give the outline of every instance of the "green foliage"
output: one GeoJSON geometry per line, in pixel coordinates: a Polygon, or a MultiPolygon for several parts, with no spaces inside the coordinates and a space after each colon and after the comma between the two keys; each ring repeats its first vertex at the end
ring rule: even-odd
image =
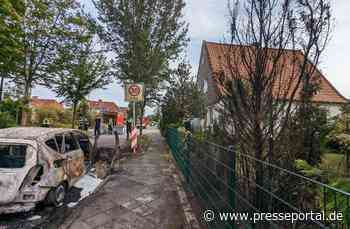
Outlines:
{"type": "Polygon", "coordinates": [[[0,128],[4,128],[16,126],[20,111],[23,109],[23,105],[20,100],[16,101],[11,100],[13,99],[7,98],[0,102],[0,128]]]}
{"type": "Polygon", "coordinates": [[[326,138],[327,134],[330,132],[332,127],[329,123],[327,119],[327,110],[326,110],[314,104],[307,107],[308,113],[307,117],[304,117],[304,112],[301,106],[298,108],[296,113],[291,115],[287,129],[289,131],[284,133],[286,137],[284,142],[281,145],[282,149],[278,150],[287,150],[290,152],[288,154],[292,156],[296,159],[306,160],[310,165],[314,166],[318,165],[321,161],[321,157],[323,152],[325,152],[326,138]]]}
{"type": "Polygon", "coordinates": [[[169,78],[168,69],[169,62],[176,59],[188,42],[187,35],[188,26],[183,19],[183,12],[185,5],[184,0],[165,1],[161,0],[129,1],[97,0],[96,4],[99,11],[99,19],[102,23],[100,33],[102,39],[112,48],[115,55],[115,65],[118,69],[118,79],[124,83],[137,82],[141,82],[145,84],[145,101],[138,104],[140,115],[143,116],[145,107],[158,104],[162,94],[160,93],[163,82],[169,78]]]}
{"type": "Polygon", "coordinates": [[[333,132],[334,133],[343,133],[350,134],[350,105],[344,105],[342,108],[342,113],[336,119],[335,126],[333,132]]]}
{"type": "Polygon", "coordinates": [[[332,151],[336,153],[345,154],[349,154],[350,152],[350,110],[349,106],[344,106],[342,110],[343,111],[341,115],[336,118],[333,128],[327,136],[327,147],[332,151]]]}
{"type": "Polygon", "coordinates": [[[21,33],[21,20],[24,14],[24,2],[20,0],[0,0],[0,72],[1,76],[13,73],[17,70],[16,67],[20,60],[21,62],[22,49],[20,37],[21,33]]]}
{"type": "MultiPolygon", "coordinates": [[[[345,214],[349,214],[350,210],[348,207],[348,200],[346,195],[337,192],[331,191],[327,191],[325,194],[323,188],[320,188],[319,192],[320,208],[321,209],[327,209],[329,213],[335,211],[343,213],[343,221],[348,224],[349,223],[349,216],[345,214]]],[[[329,184],[330,186],[338,189],[348,193],[350,192],[350,183],[348,179],[342,178],[338,178],[338,179],[334,181],[329,184]]]]}
{"type": "Polygon", "coordinates": [[[301,160],[299,159],[295,161],[295,166],[298,171],[308,177],[320,177],[322,174],[322,170],[318,169],[319,168],[314,167],[309,164],[304,160],[301,160]]]}
{"type": "Polygon", "coordinates": [[[12,117],[9,113],[5,112],[1,112],[0,110],[0,128],[5,128],[12,127],[16,126],[16,121],[13,116],[12,117]]]}
{"type": "Polygon", "coordinates": [[[202,117],[205,113],[205,98],[204,94],[200,91],[196,84],[191,75],[191,68],[189,64],[182,62],[178,66],[172,73],[169,82],[169,86],[165,95],[162,100],[161,106],[162,118],[161,122],[162,124],[162,128],[166,128],[167,124],[176,123],[183,123],[184,120],[189,119],[195,117],[202,117]]]}
{"type": "Polygon", "coordinates": [[[43,123],[45,119],[49,120],[49,123],[53,125],[53,126],[59,122],[58,110],[53,108],[43,108],[39,109],[35,109],[32,114],[33,115],[35,115],[35,120],[33,124],[36,126],[42,126],[43,123]]]}
{"type": "Polygon", "coordinates": [[[346,166],[345,155],[340,154],[336,153],[326,153],[322,155],[322,160],[320,165],[319,166],[322,171],[324,171],[324,173],[327,177],[326,181],[327,180],[345,176],[346,172],[346,166]]]}
{"type": "MultiPolygon", "coordinates": [[[[111,70],[111,65],[105,56],[99,53],[94,50],[93,43],[93,34],[82,29],[81,33],[72,39],[67,39],[66,44],[59,49],[58,56],[59,56],[51,67],[52,74],[52,82],[51,89],[59,96],[64,98],[66,102],[73,105],[72,126],[74,129],[76,117],[76,112],[80,101],[84,100],[86,96],[96,89],[102,88],[111,82],[111,77],[113,73],[111,70]],[[82,37],[87,38],[82,42],[82,37]]],[[[88,109],[85,105],[84,110],[88,109]]]]}
{"type": "Polygon", "coordinates": [[[197,131],[199,132],[195,132],[193,135],[193,138],[196,140],[201,142],[202,141],[206,140],[207,138],[207,133],[202,131],[197,131]]]}
{"type": "Polygon", "coordinates": [[[34,117],[34,121],[33,125],[38,126],[42,126],[44,119],[48,119],[50,123],[50,127],[66,128],[70,127],[72,112],[70,109],[62,110],[56,108],[49,107],[45,108],[36,109],[31,113],[34,117]]]}
{"type": "Polygon", "coordinates": [[[25,89],[25,96],[29,98],[30,89],[36,84],[46,84],[49,77],[47,77],[48,67],[55,59],[57,50],[64,42],[64,37],[68,36],[70,31],[76,26],[69,18],[75,17],[76,12],[78,5],[76,1],[62,1],[40,0],[27,0],[24,5],[25,9],[25,16],[22,20],[24,21],[21,34],[22,49],[23,55],[27,62],[23,61],[16,73],[16,82],[23,85],[25,89]]]}
{"type": "Polygon", "coordinates": [[[340,152],[344,154],[346,154],[350,153],[350,136],[349,134],[341,133],[342,134],[338,134],[332,135],[332,139],[337,142],[337,143],[340,147],[340,152]]]}
{"type": "Polygon", "coordinates": [[[58,60],[57,67],[54,72],[53,84],[52,89],[56,92],[58,96],[62,96],[66,102],[76,104],[87,96],[94,89],[102,88],[110,82],[111,71],[109,63],[103,55],[94,53],[92,43],[92,39],[87,44],[76,44],[75,49],[71,49],[72,47],[67,46],[66,49],[60,49],[60,59],[58,60]]]}

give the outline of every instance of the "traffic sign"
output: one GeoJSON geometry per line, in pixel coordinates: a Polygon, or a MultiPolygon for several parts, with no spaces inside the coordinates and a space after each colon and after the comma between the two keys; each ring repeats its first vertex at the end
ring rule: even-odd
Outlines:
{"type": "Polygon", "coordinates": [[[125,85],[125,100],[129,102],[136,102],[143,101],[144,99],[144,84],[140,83],[137,83],[133,84],[129,84],[125,85]]]}

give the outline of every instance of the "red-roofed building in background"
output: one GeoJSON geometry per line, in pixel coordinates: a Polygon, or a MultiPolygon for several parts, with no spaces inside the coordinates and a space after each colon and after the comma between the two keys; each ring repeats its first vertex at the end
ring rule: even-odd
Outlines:
{"type": "Polygon", "coordinates": [[[64,108],[63,103],[59,103],[57,100],[51,99],[42,99],[37,96],[33,96],[30,102],[30,106],[33,108],[52,108],[60,110],[64,110],[64,108]]]}
{"type": "Polygon", "coordinates": [[[100,99],[101,100],[95,101],[88,101],[88,103],[90,111],[97,113],[102,119],[103,124],[107,125],[112,122],[115,124],[118,114],[119,108],[114,102],[106,101],[104,101],[100,99]]]}
{"type": "Polygon", "coordinates": [[[96,101],[88,101],[89,106],[90,110],[95,111],[102,113],[106,113],[117,114],[119,110],[118,106],[113,102],[106,101],[100,100],[96,101]]]}
{"type": "MultiPolygon", "coordinates": [[[[236,63],[241,63],[242,61],[240,54],[244,49],[250,49],[254,47],[250,46],[246,46],[223,44],[203,41],[199,67],[197,77],[197,84],[208,97],[208,113],[205,121],[205,125],[210,125],[218,116],[215,107],[218,103],[219,95],[224,95],[225,91],[218,82],[224,80],[232,80],[233,76],[230,76],[232,72],[243,77],[245,74],[246,69],[243,64],[239,68],[239,64],[232,66],[228,66],[224,62],[225,57],[229,54],[236,63]],[[237,69],[229,69],[233,68],[237,69]]],[[[340,106],[350,102],[335,89],[335,88],[317,68],[312,77],[313,80],[317,80],[319,83],[320,89],[316,95],[312,98],[313,102],[321,105],[327,108],[331,117],[340,114],[340,106]]],[[[296,86],[297,74],[293,74],[294,67],[298,62],[304,58],[302,51],[288,50],[283,50],[283,54],[281,57],[281,64],[284,69],[279,84],[274,85],[274,95],[276,99],[281,98],[279,93],[287,93],[287,98],[294,84],[296,86]]],[[[270,49],[270,51],[272,56],[276,49],[270,49]]],[[[294,100],[298,101],[299,95],[297,95],[294,100]]],[[[300,91],[299,87],[297,91],[300,91]]]]}
{"type": "Polygon", "coordinates": [[[36,112],[40,109],[52,109],[60,111],[62,111],[64,110],[64,106],[62,102],[61,103],[54,99],[42,99],[37,96],[33,96],[31,100],[29,105],[32,110],[31,119],[32,123],[34,123],[37,121],[37,117],[36,112]]]}

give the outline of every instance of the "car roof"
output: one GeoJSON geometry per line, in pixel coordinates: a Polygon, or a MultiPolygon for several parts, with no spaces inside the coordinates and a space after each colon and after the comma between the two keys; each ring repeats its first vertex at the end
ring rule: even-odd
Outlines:
{"type": "Polygon", "coordinates": [[[14,127],[16,128],[12,128],[0,129],[0,138],[15,139],[19,139],[36,140],[43,137],[50,135],[53,135],[66,132],[70,132],[74,131],[76,132],[78,131],[73,129],[59,128],[51,128],[31,127],[14,127]]]}

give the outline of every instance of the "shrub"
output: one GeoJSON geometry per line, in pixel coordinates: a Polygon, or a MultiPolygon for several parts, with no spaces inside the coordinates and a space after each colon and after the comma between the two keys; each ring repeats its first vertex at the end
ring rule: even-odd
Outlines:
{"type": "Polygon", "coordinates": [[[301,160],[299,159],[295,161],[295,166],[297,170],[298,171],[308,177],[320,177],[322,174],[322,170],[321,170],[317,168],[312,166],[304,160],[301,160]]]}
{"type": "Polygon", "coordinates": [[[22,112],[20,112],[23,108],[21,101],[15,101],[10,98],[7,98],[0,102],[0,128],[5,128],[12,127],[16,126],[17,122],[17,120],[20,120],[21,119],[20,114],[22,112]]]}
{"type": "Polygon", "coordinates": [[[16,126],[16,122],[15,118],[8,113],[6,112],[0,112],[0,128],[5,128],[12,127],[16,126]]]}
{"type": "Polygon", "coordinates": [[[41,108],[33,110],[33,115],[32,117],[33,121],[33,125],[37,126],[41,126],[44,120],[44,119],[48,119],[50,122],[51,127],[55,127],[70,128],[71,126],[72,113],[70,109],[62,110],[52,107],[48,107],[46,108],[41,108]]]}
{"type": "MultiPolygon", "coordinates": [[[[350,209],[348,207],[348,200],[346,195],[337,192],[329,191],[325,193],[323,188],[320,188],[319,192],[320,208],[321,209],[327,209],[328,213],[334,211],[340,212],[343,213],[343,220],[347,225],[349,222],[349,217],[345,214],[348,214],[350,209]]],[[[350,192],[350,184],[348,180],[349,179],[342,178],[338,178],[338,179],[330,183],[329,185],[333,187],[341,190],[346,192],[350,192]]]]}

